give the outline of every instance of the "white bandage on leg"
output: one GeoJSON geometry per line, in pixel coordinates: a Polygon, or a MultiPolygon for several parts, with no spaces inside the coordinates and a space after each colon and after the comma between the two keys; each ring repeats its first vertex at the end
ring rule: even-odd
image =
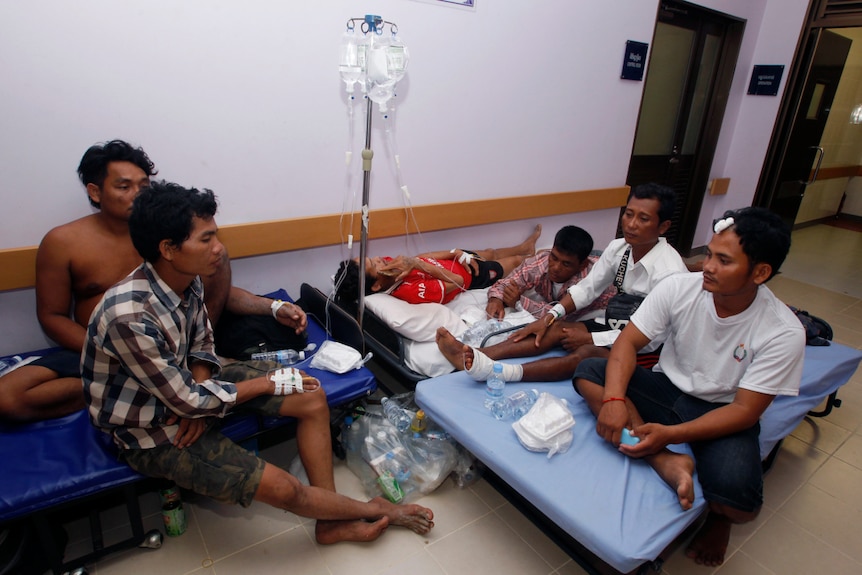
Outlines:
{"type": "MultiPolygon", "coordinates": [[[[486,381],[492,374],[495,361],[482,352],[472,347],[473,353],[473,362],[471,368],[466,372],[477,381],[486,381]]],[[[519,364],[502,363],[503,369],[503,379],[508,382],[514,382],[521,381],[523,374],[523,367],[519,364]]]]}

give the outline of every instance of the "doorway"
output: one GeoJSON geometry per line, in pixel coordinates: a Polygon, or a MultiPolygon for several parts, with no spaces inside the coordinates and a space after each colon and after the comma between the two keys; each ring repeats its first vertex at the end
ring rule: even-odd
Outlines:
{"type": "Polygon", "coordinates": [[[796,229],[823,223],[835,224],[837,218],[849,218],[862,223],[862,4],[827,0],[813,0],[793,63],[753,204],[774,210],[796,229]]]}
{"type": "MultiPolygon", "coordinates": [[[[837,32],[825,29],[817,29],[810,35],[806,49],[811,55],[811,61],[801,87],[801,93],[792,118],[785,151],[783,156],[774,168],[774,184],[768,197],[762,199],[763,203],[779,215],[791,228],[795,224],[803,201],[809,188],[817,181],[823,167],[834,167],[840,150],[825,145],[824,132],[833,110],[833,106],[852,44],[851,39],[837,32]]],[[[835,205],[835,214],[839,208],[835,205]]]]}
{"type": "Polygon", "coordinates": [[[739,19],[684,2],[667,0],[660,2],[631,159],[627,176],[627,184],[633,187],[642,183],[655,182],[669,186],[677,193],[677,204],[666,239],[683,255],[689,254],[705,192],[735,67],[745,23],[739,19]]]}

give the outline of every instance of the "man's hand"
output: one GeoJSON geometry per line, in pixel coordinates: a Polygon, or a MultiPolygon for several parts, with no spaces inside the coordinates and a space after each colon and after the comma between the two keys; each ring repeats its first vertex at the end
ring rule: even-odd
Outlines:
{"type": "Polygon", "coordinates": [[[513,283],[511,281],[505,285],[503,292],[503,301],[507,307],[515,308],[519,300],[520,300],[521,292],[520,288],[513,283]]]}
{"type": "Polygon", "coordinates": [[[491,297],[488,301],[486,308],[486,314],[491,318],[500,320],[504,318],[505,314],[505,306],[502,300],[495,297],[491,297]]]}
{"type": "Polygon", "coordinates": [[[592,335],[582,323],[575,323],[573,327],[566,327],[562,328],[562,334],[561,343],[564,349],[569,352],[573,352],[582,345],[588,345],[593,343],[592,335]]]}
{"type": "Polygon", "coordinates": [[[167,420],[167,425],[172,425],[179,421],[179,427],[176,435],[173,441],[173,445],[180,449],[187,447],[195,443],[199,439],[206,429],[207,425],[206,418],[181,418],[173,413],[167,420]]]}
{"type": "Polygon", "coordinates": [[[545,316],[531,323],[516,331],[511,337],[512,341],[517,342],[527,338],[532,335],[535,335],[535,346],[539,347],[542,339],[553,322],[554,315],[549,313],[545,316]]]}
{"type": "Polygon", "coordinates": [[[275,317],[279,323],[288,327],[294,328],[297,335],[305,331],[307,327],[307,317],[304,311],[299,306],[285,301],[282,306],[278,308],[275,317]]]}
{"type": "Polygon", "coordinates": [[[622,401],[614,400],[603,404],[601,409],[598,414],[596,428],[598,435],[615,446],[619,448],[622,429],[629,424],[629,415],[626,402],[622,401]]]}
{"type": "Polygon", "coordinates": [[[638,437],[640,441],[635,445],[628,445],[622,444],[618,447],[622,453],[635,458],[639,458],[655,454],[662,450],[668,445],[674,442],[671,433],[671,427],[655,423],[644,423],[632,431],[632,435],[638,437]]]}

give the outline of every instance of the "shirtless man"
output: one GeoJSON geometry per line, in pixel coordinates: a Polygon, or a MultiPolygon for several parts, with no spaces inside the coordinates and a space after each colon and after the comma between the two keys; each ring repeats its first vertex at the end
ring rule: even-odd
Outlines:
{"type": "MultiPolygon", "coordinates": [[[[37,317],[45,333],[64,349],[21,367],[0,378],[0,420],[31,421],[59,417],[85,408],[79,365],[89,317],[105,291],[137,267],[143,261],[132,244],[128,229],[128,219],[134,198],[156,172],[154,165],[141,148],[134,148],[126,142],[117,140],[89,147],[78,166],[78,175],[96,212],[50,230],[40,243],[36,263],[36,283],[37,317]]],[[[269,315],[274,302],[231,285],[230,265],[223,265],[215,275],[205,279],[206,302],[213,326],[225,308],[239,315],[269,315]]],[[[290,303],[276,309],[277,320],[302,332],[308,324],[302,309],[290,303]]]]}

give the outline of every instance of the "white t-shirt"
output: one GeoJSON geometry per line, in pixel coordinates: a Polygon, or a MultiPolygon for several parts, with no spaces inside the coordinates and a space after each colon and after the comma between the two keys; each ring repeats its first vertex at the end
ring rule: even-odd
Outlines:
{"type": "Polygon", "coordinates": [[[804,328],[789,308],[764,285],[759,287],[755,300],[745,311],[731,317],[721,318],[716,313],[713,295],[702,288],[703,273],[691,273],[669,278],[654,289],[630,319],[648,339],[664,334],[665,338],[659,361],[653,370],[665,373],[676,386],[686,393],[710,402],[731,403],[740,388],[770,395],[797,395],[801,379],[805,340],[804,328]]]}
{"type": "MultiPolygon", "coordinates": [[[[662,280],[671,275],[689,271],[679,254],[662,236],[653,248],[636,263],[630,255],[622,285],[625,292],[645,297],[662,280]]],[[[577,309],[583,309],[591,303],[608,287],[612,285],[623,256],[629,247],[623,237],[612,241],[603,252],[598,262],[593,267],[587,277],[568,289],[577,309]]],[[[598,346],[611,346],[620,334],[620,330],[608,330],[610,331],[592,333],[594,344],[598,346]]],[[[662,342],[656,341],[644,348],[643,352],[655,351],[662,342]]]]}

